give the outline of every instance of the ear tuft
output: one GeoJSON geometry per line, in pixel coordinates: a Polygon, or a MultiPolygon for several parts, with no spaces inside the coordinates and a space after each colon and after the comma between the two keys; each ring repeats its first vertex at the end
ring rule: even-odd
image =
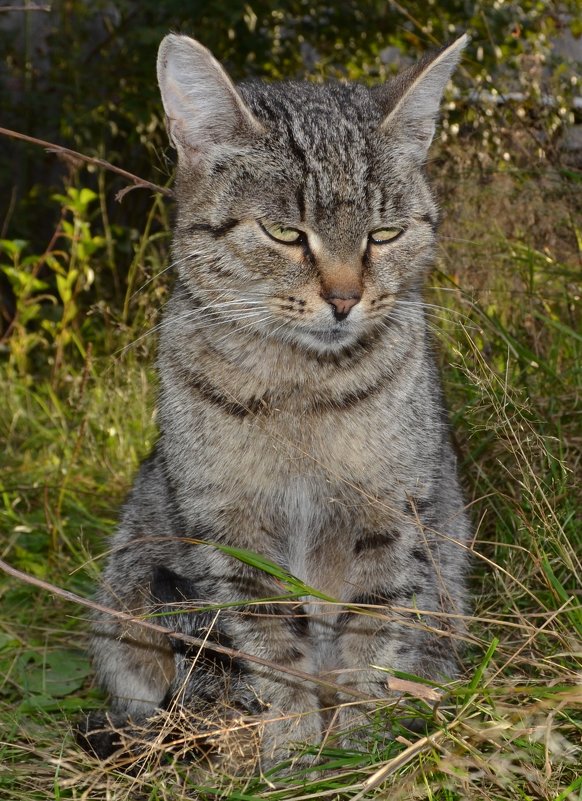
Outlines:
{"type": "Polygon", "coordinates": [[[404,155],[416,161],[424,161],[433,138],[439,109],[444,90],[449,79],[460,58],[462,51],[469,41],[469,37],[465,34],[435,54],[430,55],[397,77],[385,87],[380,88],[380,99],[389,109],[379,129],[397,140],[398,149],[404,155]]]}
{"type": "Polygon", "coordinates": [[[262,133],[262,126],[242,100],[230,78],[208,49],[195,40],[183,35],[169,34],[163,40],[158,51],[157,74],[171,141],[181,154],[195,160],[210,160],[227,152],[239,149],[252,136],[262,133]]]}

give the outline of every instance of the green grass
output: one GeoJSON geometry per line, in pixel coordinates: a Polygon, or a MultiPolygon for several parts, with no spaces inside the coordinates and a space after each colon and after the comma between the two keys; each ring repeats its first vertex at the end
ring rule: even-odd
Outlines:
{"type": "MultiPolygon", "coordinates": [[[[70,727],[80,711],[103,705],[84,652],[89,610],[12,578],[0,578],[0,799],[232,799],[367,798],[507,801],[534,799],[569,801],[582,798],[582,616],[580,578],[582,574],[580,389],[582,372],[580,232],[575,230],[578,172],[560,176],[553,168],[494,170],[480,176],[458,156],[438,177],[445,215],[438,269],[426,300],[440,307],[431,311],[468,501],[475,526],[472,590],[474,603],[463,679],[453,685],[435,710],[421,692],[416,702],[432,724],[428,738],[395,726],[393,740],[386,743],[372,725],[364,753],[344,752],[329,741],[323,749],[327,767],[318,774],[274,771],[268,776],[235,777],[156,754],[132,776],[95,762],[75,746],[70,727]]],[[[153,325],[167,285],[165,277],[149,283],[137,296],[121,291],[119,302],[94,302],[90,314],[78,312],[64,330],[42,324],[42,312],[8,339],[2,362],[0,557],[25,572],[90,598],[119,508],[137,465],[155,441],[155,336],[142,336],[153,325]]],[[[132,292],[164,267],[165,229],[151,235],[149,219],[136,246],[131,277],[132,292]]],[[[72,299],[82,308],[82,287],[72,299]]],[[[75,254],[86,266],[92,256],[75,254]]]]}

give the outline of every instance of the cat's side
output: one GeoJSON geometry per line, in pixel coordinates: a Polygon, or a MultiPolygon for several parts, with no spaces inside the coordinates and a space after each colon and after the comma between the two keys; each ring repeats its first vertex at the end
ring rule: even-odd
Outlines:
{"type": "MultiPolygon", "coordinates": [[[[454,675],[466,599],[465,572],[469,531],[420,292],[434,257],[437,210],[423,171],[443,90],[466,42],[463,37],[376,90],[353,84],[245,83],[236,87],[206,48],[185,36],[169,35],[159,49],[158,76],[171,139],[178,152],[177,209],[173,254],[179,278],[164,317],[160,349],[160,439],[152,456],[142,465],[112,544],[99,601],[140,617],[155,612],[167,627],[317,676],[327,674],[342,687],[375,697],[388,696],[386,668],[443,681],[454,675]],[[255,605],[256,600],[277,598],[283,592],[277,580],[216,548],[215,543],[259,553],[318,591],[348,606],[325,604],[309,595],[293,604],[255,605]],[[384,614],[358,614],[353,605],[379,604],[384,614]]],[[[268,761],[285,756],[292,742],[320,743],[325,728],[320,708],[354,699],[255,663],[196,648],[102,614],[97,617],[92,650],[98,677],[111,696],[114,719],[140,721],[177,701],[208,716],[225,707],[264,719],[262,755],[268,761]]],[[[346,731],[370,708],[341,707],[335,724],[346,731]]]]}

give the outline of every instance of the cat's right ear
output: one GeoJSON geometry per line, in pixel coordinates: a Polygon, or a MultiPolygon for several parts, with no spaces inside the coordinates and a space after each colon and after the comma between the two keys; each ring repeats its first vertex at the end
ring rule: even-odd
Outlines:
{"type": "Polygon", "coordinates": [[[436,53],[430,54],[418,63],[375,91],[376,96],[387,112],[379,130],[390,137],[392,150],[402,158],[422,163],[426,160],[427,153],[435,132],[435,126],[441,100],[446,85],[468,41],[468,35],[464,35],[436,53]]]}
{"type": "Polygon", "coordinates": [[[208,162],[240,150],[252,138],[262,132],[262,126],[245,104],[230,78],[208,49],[195,40],[183,35],[169,34],[163,39],[158,52],[157,73],[170,140],[181,156],[192,162],[208,162]]]}

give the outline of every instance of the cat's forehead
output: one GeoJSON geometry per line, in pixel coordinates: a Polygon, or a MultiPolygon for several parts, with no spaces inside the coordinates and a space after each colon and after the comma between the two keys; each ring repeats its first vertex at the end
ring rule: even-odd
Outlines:
{"type": "Polygon", "coordinates": [[[379,124],[382,117],[381,110],[369,89],[363,85],[334,83],[316,84],[308,82],[281,82],[269,84],[257,80],[239,85],[240,92],[255,115],[274,133],[287,134],[290,146],[298,136],[302,147],[314,149],[336,144],[353,147],[363,143],[379,124]]]}
{"type": "Polygon", "coordinates": [[[267,146],[274,151],[275,161],[280,160],[280,168],[285,170],[288,177],[295,176],[305,204],[315,215],[349,229],[351,220],[359,231],[359,226],[353,216],[368,211],[374,161],[377,149],[377,128],[381,119],[381,112],[367,87],[355,84],[316,84],[293,82],[271,84],[253,83],[240,86],[240,91],[251,110],[267,129],[267,146]]]}

